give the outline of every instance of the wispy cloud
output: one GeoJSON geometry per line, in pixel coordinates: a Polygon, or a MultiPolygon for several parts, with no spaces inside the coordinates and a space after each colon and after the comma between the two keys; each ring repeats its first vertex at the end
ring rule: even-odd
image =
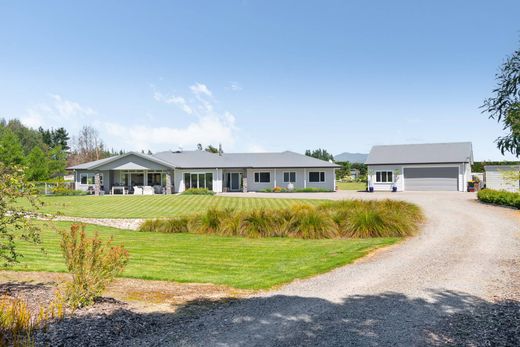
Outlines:
{"type": "Polygon", "coordinates": [[[93,108],[80,105],[79,103],[65,98],[63,96],[56,94],[49,94],[49,100],[46,102],[38,104],[28,108],[25,113],[21,118],[21,121],[26,125],[32,127],[47,126],[55,126],[62,125],[65,120],[70,124],[83,121],[84,119],[97,113],[93,108]]]}
{"type": "Polygon", "coordinates": [[[238,82],[232,81],[229,84],[229,89],[236,92],[244,90],[243,89],[243,88],[238,82]]]}
{"type": "Polygon", "coordinates": [[[212,98],[213,94],[205,84],[199,83],[195,83],[194,85],[190,86],[190,90],[197,96],[202,96],[204,95],[212,98]]]}
{"type": "Polygon", "coordinates": [[[194,116],[189,123],[184,126],[169,126],[169,123],[156,118],[154,122],[155,126],[136,124],[120,124],[116,122],[104,122],[99,125],[107,134],[111,138],[121,146],[128,149],[175,149],[179,147],[187,148],[195,148],[198,143],[218,145],[220,143],[226,148],[232,148],[238,137],[239,129],[236,124],[236,116],[226,110],[216,111],[214,95],[207,85],[200,83],[196,83],[187,88],[185,95],[179,93],[175,95],[162,93],[156,86],[152,85],[154,99],[159,102],[176,106],[186,113],[194,116]]]}
{"type": "Polygon", "coordinates": [[[173,104],[180,108],[183,111],[188,114],[193,114],[193,110],[188,104],[186,100],[182,97],[173,95],[168,96],[164,96],[161,92],[155,91],[154,94],[154,98],[156,101],[163,102],[169,104],[173,104]]]}

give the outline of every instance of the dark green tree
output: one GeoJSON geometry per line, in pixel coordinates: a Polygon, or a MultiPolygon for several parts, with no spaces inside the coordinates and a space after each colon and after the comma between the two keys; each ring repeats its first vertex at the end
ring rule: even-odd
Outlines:
{"type": "Polygon", "coordinates": [[[0,162],[7,166],[19,165],[23,165],[25,161],[25,158],[23,149],[19,139],[11,129],[6,127],[2,131],[0,134],[0,162]]]}
{"type": "Polygon", "coordinates": [[[67,162],[67,153],[62,150],[60,146],[50,149],[48,155],[48,176],[52,178],[58,177],[64,175],[67,162]]]}
{"type": "Polygon", "coordinates": [[[48,169],[49,163],[47,156],[40,147],[36,146],[29,154],[27,158],[27,166],[26,171],[27,179],[31,181],[40,181],[48,179],[49,173],[48,169]]]}
{"type": "Polygon", "coordinates": [[[24,154],[28,155],[35,146],[39,146],[43,148],[44,144],[41,134],[36,130],[29,128],[24,125],[17,119],[13,119],[8,122],[6,127],[10,129],[18,138],[22,146],[24,154]]]}
{"type": "Polygon", "coordinates": [[[503,154],[509,152],[520,157],[520,49],[514,52],[512,56],[508,57],[501,67],[500,71],[496,76],[497,82],[497,86],[493,91],[493,96],[485,100],[482,106],[483,112],[488,114],[490,118],[494,119],[498,122],[501,123],[506,134],[496,139],[497,146],[503,154]]]}
{"type": "Polygon", "coordinates": [[[320,148],[312,151],[310,150],[306,150],[305,155],[326,161],[333,161],[334,159],[333,155],[329,153],[326,149],[322,149],[320,148]]]}
{"type": "Polygon", "coordinates": [[[54,148],[59,146],[63,151],[67,151],[71,149],[70,148],[69,143],[70,137],[68,133],[65,128],[61,127],[55,130],[52,130],[51,134],[52,144],[51,148],[54,148]]]}

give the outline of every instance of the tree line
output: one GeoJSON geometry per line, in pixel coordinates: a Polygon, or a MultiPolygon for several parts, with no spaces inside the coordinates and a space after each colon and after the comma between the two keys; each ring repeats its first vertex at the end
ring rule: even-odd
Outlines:
{"type": "Polygon", "coordinates": [[[67,130],[62,127],[56,129],[52,128],[45,129],[41,127],[34,129],[26,126],[17,119],[0,119],[0,163],[7,167],[12,167],[16,166],[25,168],[24,172],[29,181],[43,181],[60,178],[66,173],[66,167],[89,161],[97,160],[124,153],[121,151],[107,150],[97,130],[90,126],[84,126],[77,135],[71,138],[67,130]]]}
{"type": "Polygon", "coordinates": [[[367,173],[367,168],[366,164],[362,163],[338,162],[334,161],[334,156],[325,149],[320,148],[313,150],[306,150],[304,155],[326,161],[333,162],[341,166],[336,172],[336,179],[340,180],[345,177],[350,177],[350,173],[353,168],[359,171],[359,179],[363,180],[367,173]]]}

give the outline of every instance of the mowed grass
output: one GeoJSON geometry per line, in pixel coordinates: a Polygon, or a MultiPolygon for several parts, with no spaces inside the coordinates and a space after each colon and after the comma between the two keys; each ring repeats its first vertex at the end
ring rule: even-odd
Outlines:
{"type": "MultiPolygon", "coordinates": [[[[242,289],[263,289],[289,282],[297,278],[303,278],[328,271],[336,267],[350,263],[377,248],[396,243],[400,238],[309,240],[282,238],[251,239],[236,237],[225,237],[208,235],[147,233],[88,225],[87,232],[98,231],[103,238],[113,236],[116,244],[123,243],[130,253],[130,261],[122,277],[146,279],[220,284],[242,289]]],[[[22,241],[18,242],[18,251],[24,255],[19,264],[15,265],[15,270],[61,272],[66,270],[59,246],[60,238],[56,228],[70,228],[70,222],[45,223],[41,222],[43,245],[36,245],[22,241]],[[46,254],[40,251],[41,246],[45,248],[46,254]]]]}
{"type": "MultiPolygon", "coordinates": [[[[324,201],[295,199],[226,197],[218,196],[176,195],[154,195],[150,196],[71,196],[41,197],[40,199],[44,204],[38,212],[78,217],[103,218],[155,218],[168,217],[203,212],[210,208],[245,210],[264,208],[280,209],[304,201],[311,204],[316,204],[324,201]]],[[[25,207],[29,207],[26,202],[21,202],[25,207]]]]}
{"type": "Polygon", "coordinates": [[[337,186],[338,190],[353,190],[360,191],[360,190],[364,191],[366,188],[366,183],[364,182],[337,182],[337,186]]]}

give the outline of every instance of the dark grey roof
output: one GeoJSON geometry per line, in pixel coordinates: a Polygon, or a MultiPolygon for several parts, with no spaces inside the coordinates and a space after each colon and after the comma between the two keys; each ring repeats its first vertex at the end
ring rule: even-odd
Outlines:
{"type": "Polygon", "coordinates": [[[334,156],[334,160],[337,162],[342,162],[359,163],[363,163],[367,160],[368,154],[358,153],[353,153],[345,152],[334,156]]]}
{"type": "Polygon", "coordinates": [[[338,165],[304,155],[289,151],[273,153],[224,153],[220,155],[203,151],[192,151],[174,152],[168,151],[155,154],[154,156],[172,164],[176,167],[181,168],[281,168],[314,167],[339,167],[338,165]]]}
{"type": "Polygon", "coordinates": [[[457,143],[442,143],[420,144],[387,145],[373,146],[368,156],[366,163],[370,165],[381,164],[409,164],[432,163],[456,163],[473,162],[472,142],[459,142],[457,143]]]}
{"type": "Polygon", "coordinates": [[[145,159],[165,165],[174,168],[185,168],[189,169],[200,168],[303,168],[307,167],[312,168],[333,168],[340,167],[336,164],[288,151],[277,153],[225,153],[221,155],[202,151],[186,151],[180,152],[166,151],[150,155],[132,152],[100,160],[69,167],[69,169],[93,169],[110,162],[131,154],[140,156],[145,159]]]}
{"type": "Polygon", "coordinates": [[[95,161],[84,163],[66,168],[69,170],[84,169],[86,170],[95,169],[103,165],[125,157],[131,155],[135,155],[144,159],[167,166],[173,168],[172,164],[164,161],[159,158],[157,158],[152,155],[135,152],[127,152],[127,153],[110,157],[95,161]]]}

